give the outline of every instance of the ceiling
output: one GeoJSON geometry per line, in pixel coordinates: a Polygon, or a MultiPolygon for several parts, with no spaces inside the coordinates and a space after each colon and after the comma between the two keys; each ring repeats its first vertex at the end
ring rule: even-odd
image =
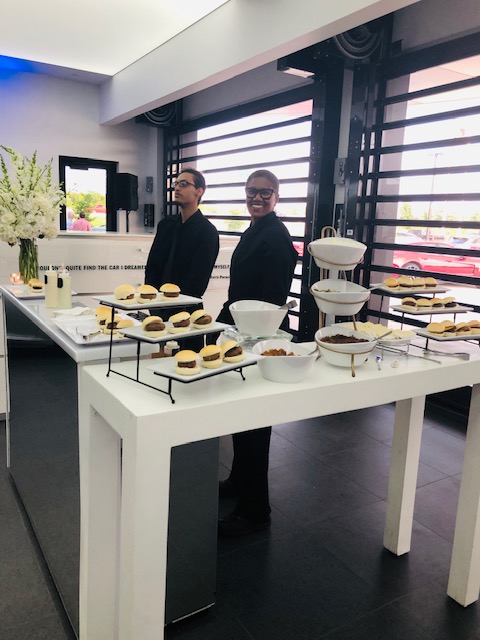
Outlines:
{"type": "Polygon", "coordinates": [[[2,0],[0,28],[0,69],[12,69],[41,72],[83,80],[100,81],[115,74],[132,64],[230,0],[169,0],[83,0],[76,2],[62,0],[2,0]]]}

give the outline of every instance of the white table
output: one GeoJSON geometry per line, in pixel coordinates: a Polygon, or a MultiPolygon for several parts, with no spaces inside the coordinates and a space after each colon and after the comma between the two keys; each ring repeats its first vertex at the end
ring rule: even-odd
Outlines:
{"type": "MultiPolygon", "coordinates": [[[[80,581],[80,640],[151,640],[163,637],[165,586],[170,454],[171,448],[186,443],[286,422],[396,402],[396,410],[384,540],[385,547],[398,556],[408,552],[410,546],[425,397],[429,394],[474,383],[474,388],[448,594],[465,606],[478,598],[480,582],[478,519],[480,496],[480,362],[477,346],[473,360],[467,362],[453,358],[442,358],[442,365],[417,359],[398,358],[399,367],[390,367],[396,356],[387,356],[379,372],[372,358],[351,377],[349,369],[333,367],[319,359],[307,380],[291,386],[264,381],[255,365],[245,370],[245,382],[234,372],[189,384],[174,383],[175,404],[162,394],[115,375],[106,376],[106,366],[92,365],[83,368],[80,390],[81,558],[80,581]]],[[[140,378],[151,384],[165,384],[165,380],[143,370],[140,378]]],[[[119,366],[127,372],[133,364],[125,363],[119,366]]]]}

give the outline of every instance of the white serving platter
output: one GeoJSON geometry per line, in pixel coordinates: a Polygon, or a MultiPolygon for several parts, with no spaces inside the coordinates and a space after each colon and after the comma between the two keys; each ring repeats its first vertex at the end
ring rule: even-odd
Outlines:
{"type": "Polygon", "coordinates": [[[452,335],[448,336],[444,335],[441,336],[430,333],[425,329],[421,329],[417,328],[416,331],[417,335],[438,341],[445,342],[457,341],[474,340],[480,340],[480,334],[471,335],[473,334],[463,335],[452,335]]]}
{"type": "Polygon", "coordinates": [[[120,333],[129,338],[151,343],[157,343],[175,339],[180,339],[203,335],[210,333],[221,332],[230,325],[218,322],[212,322],[212,324],[207,327],[201,329],[197,329],[192,327],[187,331],[179,333],[171,333],[167,330],[173,326],[171,322],[164,322],[167,332],[164,336],[157,337],[149,336],[148,332],[143,331],[142,327],[140,326],[131,327],[123,329],[119,329],[120,333]]]}
{"type": "Polygon", "coordinates": [[[157,295],[156,299],[141,301],[137,298],[130,301],[126,300],[117,300],[114,295],[105,295],[93,296],[94,299],[107,306],[111,306],[119,309],[128,310],[134,310],[154,308],[186,306],[198,304],[202,304],[202,299],[196,297],[180,294],[178,297],[170,299],[165,299],[158,295],[157,295]]]}
{"type": "Polygon", "coordinates": [[[389,287],[383,284],[377,285],[371,285],[369,288],[373,291],[380,291],[388,293],[394,296],[401,296],[419,294],[423,296],[426,294],[430,294],[435,295],[441,293],[445,293],[449,291],[449,289],[444,287],[439,286],[433,287],[412,287],[408,288],[404,287],[394,287],[396,288],[389,287]]]}
{"type": "Polygon", "coordinates": [[[464,313],[468,311],[473,311],[473,308],[465,306],[458,305],[454,307],[445,308],[447,307],[435,308],[421,309],[412,307],[410,306],[394,305],[390,308],[403,313],[407,313],[411,315],[426,315],[449,314],[464,313]]]}
{"type": "MultiPolygon", "coordinates": [[[[45,299],[45,293],[44,289],[40,291],[33,291],[29,285],[22,284],[24,285],[5,285],[5,288],[13,294],[16,298],[21,299],[45,299]]],[[[73,295],[77,295],[77,293],[73,291],[70,293],[73,295]]]]}
{"type": "MultiPolygon", "coordinates": [[[[77,344],[84,346],[103,344],[110,342],[110,333],[106,334],[102,332],[96,333],[100,328],[94,316],[64,317],[59,316],[51,319],[52,323],[62,330],[65,334],[77,344]]],[[[113,342],[117,342],[124,339],[123,335],[119,333],[113,333],[113,342]]],[[[132,319],[127,314],[118,314],[123,319],[131,319],[136,325],[140,324],[138,320],[132,319]]]]}
{"type": "Polygon", "coordinates": [[[149,366],[148,369],[152,370],[156,375],[186,383],[192,382],[214,376],[225,372],[238,370],[257,363],[259,356],[248,352],[244,352],[244,360],[238,363],[223,363],[218,369],[208,369],[200,366],[200,372],[193,375],[185,375],[179,374],[175,371],[176,361],[172,358],[161,358],[157,360],[156,364],[149,366]]]}

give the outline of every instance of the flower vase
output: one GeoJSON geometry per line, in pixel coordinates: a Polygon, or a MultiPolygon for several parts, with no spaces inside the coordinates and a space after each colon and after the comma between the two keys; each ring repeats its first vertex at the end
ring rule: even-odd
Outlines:
{"type": "Polygon", "coordinates": [[[38,262],[38,247],[34,239],[20,239],[19,242],[20,246],[19,255],[19,272],[22,277],[24,283],[27,284],[31,278],[38,278],[39,271],[38,262]]]}

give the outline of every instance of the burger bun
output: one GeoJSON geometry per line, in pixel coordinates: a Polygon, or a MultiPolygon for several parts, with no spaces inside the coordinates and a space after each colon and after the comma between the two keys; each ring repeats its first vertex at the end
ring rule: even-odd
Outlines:
{"type": "Polygon", "coordinates": [[[133,303],[136,291],[132,285],[127,284],[123,284],[116,287],[114,291],[114,299],[126,301],[131,300],[133,303]]]}
{"type": "Polygon", "coordinates": [[[199,354],[202,359],[201,359],[200,363],[202,367],[211,369],[215,369],[220,367],[222,363],[222,356],[220,347],[214,344],[205,346],[201,349],[199,354]]]}
{"type": "Polygon", "coordinates": [[[200,368],[197,363],[198,355],[197,353],[191,350],[186,350],[186,349],[177,352],[174,356],[175,361],[178,363],[174,370],[178,374],[187,376],[192,375],[198,374],[200,372],[200,368]],[[195,366],[191,367],[185,366],[178,366],[181,364],[187,364],[189,363],[195,363],[195,366]]]}

